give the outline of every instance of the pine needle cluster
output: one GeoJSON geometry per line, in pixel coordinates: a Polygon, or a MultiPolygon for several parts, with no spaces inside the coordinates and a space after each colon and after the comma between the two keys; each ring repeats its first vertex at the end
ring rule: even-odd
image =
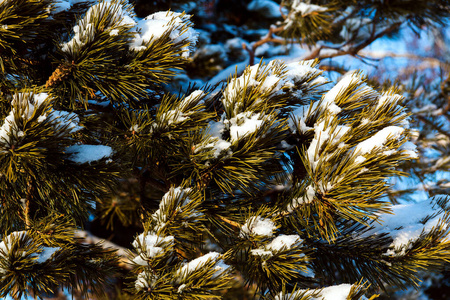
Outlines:
{"type": "MultiPolygon", "coordinates": [[[[0,296],[18,299],[27,295],[41,298],[54,295],[61,289],[87,297],[117,296],[115,289],[135,299],[228,299],[237,289],[263,299],[327,299],[327,294],[342,293],[346,299],[375,299],[377,291],[390,284],[400,287],[418,283],[417,271],[440,266],[450,258],[448,197],[439,194],[424,202],[394,206],[388,197],[391,177],[402,176],[405,162],[418,159],[416,146],[409,141],[413,133],[410,127],[411,116],[397,87],[376,88],[358,71],[347,72],[336,81],[328,80],[315,59],[289,63],[278,60],[257,63],[228,78],[222,86],[193,86],[177,94],[166,92],[174,77],[188,62],[198,37],[189,14],[167,11],[154,13],[142,19],[136,17],[131,4],[124,0],[103,0],[95,1],[5,0],[0,2],[0,207],[0,296]],[[123,247],[91,241],[80,233],[97,223],[116,235],[124,235],[123,247]]],[[[437,1],[414,1],[421,11],[406,10],[404,1],[357,1],[361,9],[348,12],[343,8],[352,1],[312,4],[295,0],[282,2],[288,13],[284,16],[282,35],[312,44],[346,27],[354,42],[363,38],[345,22],[352,17],[375,14],[369,27],[396,25],[398,20],[418,26],[442,15],[439,8],[448,6],[437,1]],[[332,27],[338,13],[343,17],[340,27],[332,27]]]]}

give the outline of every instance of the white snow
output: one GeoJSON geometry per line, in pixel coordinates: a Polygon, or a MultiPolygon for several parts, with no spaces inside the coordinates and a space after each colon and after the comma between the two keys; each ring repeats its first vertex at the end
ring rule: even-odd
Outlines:
{"type": "Polygon", "coordinates": [[[255,256],[266,256],[270,257],[273,256],[273,252],[269,250],[265,250],[264,248],[260,248],[258,249],[254,249],[250,250],[250,253],[255,256]]]}
{"type": "Polygon", "coordinates": [[[243,138],[250,135],[255,132],[270,120],[268,116],[264,116],[259,113],[254,113],[250,111],[246,111],[238,114],[234,117],[228,120],[226,117],[225,112],[222,116],[220,121],[211,121],[209,124],[209,132],[212,139],[208,139],[206,143],[196,145],[196,153],[206,148],[212,148],[215,150],[213,154],[216,159],[225,150],[228,157],[232,155],[230,148],[233,143],[237,142],[243,138]],[[222,134],[226,131],[230,132],[230,140],[228,141],[222,139],[222,134]]]}
{"type": "Polygon", "coordinates": [[[68,52],[73,49],[77,47],[81,47],[90,42],[94,39],[94,32],[95,34],[93,23],[89,23],[85,25],[75,25],[73,28],[74,35],[71,40],[65,43],[61,44],[61,50],[65,52],[68,52]]]}
{"type": "Polygon", "coordinates": [[[181,198],[186,198],[180,203],[180,207],[181,206],[187,205],[190,201],[189,197],[188,199],[188,194],[193,190],[190,188],[183,188],[179,187],[173,188],[173,187],[166,193],[165,193],[160,202],[159,207],[160,210],[164,210],[165,208],[181,198]]]}
{"type": "MultiPolygon", "coordinates": [[[[54,110],[48,115],[47,120],[54,122],[54,125],[56,129],[65,129],[72,133],[82,129],[82,128],[79,124],[79,118],[77,114],[72,112],[54,110]]],[[[38,118],[38,122],[43,122],[39,120],[38,118]]]]}
{"type": "Polygon", "coordinates": [[[171,40],[175,43],[185,40],[189,42],[189,46],[184,47],[183,57],[189,56],[189,47],[192,48],[196,44],[198,35],[196,31],[191,27],[190,16],[185,14],[167,11],[161,11],[150,15],[142,19],[137,22],[137,32],[135,37],[131,43],[130,48],[136,51],[140,51],[146,49],[146,44],[159,39],[165,34],[168,33],[171,40]]]}
{"type": "Polygon", "coordinates": [[[134,131],[135,133],[139,133],[140,129],[138,125],[136,124],[134,125],[132,125],[129,129],[129,131],[133,132],[134,131]]]}
{"type": "Polygon", "coordinates": [[[224,98],[222,101],[225,107],[232,105],[235,101],[236,97],[239,95],[239,91],[243,89],[248,86],[256,86],[261,82],[256,80],[256,75],[257,77],[259,65],[254,65],[245,69],[243,74],[239,77],[231,79],[223,92],[224,98]]]}
{"type": "MultiPolygon", "coordinates": [[[[18,137],[24,136],[24,134],[18,126],[17,121],[19,121],[15,119],[16,109],[14,106],[20,106],[19,111],[22,112],[21,118],[27,121],[34,117],[37,109],[41,106],[48,97],[48,93],[33,94],[31,98],[30,95],[19,93],[18,95],[14,95],[12,102],[13,108],[5,119],[3,124],[0,128],[0,142],[11,144],[10,136],[16,135],[18,137]]],[[[40,121],[42,116],[38,116],[38,123],[40,121]]]]}
{"type": "Polygon", "coordinates": [[[2,242],[0,242],[0,256],[3,256],[4,258],[2,251],[5,253],[7,253],[10,248],[11,248],[13,239],[15,240],[25,238],[23,237],[27,236],[27,232],[25,231],[16,231],[3,238],[2,242]]]}
{"type": "Polygon", "coordinates": [[[405,142],[402,146],[400,146],[398,150],[401,151],[402,151],[406,154],[411,158],[416,159],[418,158],[417,150],[417,146],[413,143],[408,141],[409,142],[405,142]]]}
{"type": "Polygon", "coordinates": [[[138,251],[139,255],[134,259],[134,262],[141,265],[147,265],[147,262],[143,259],[153,258],[165,252],[164,251],[163,247],[173,244],[174,236],[169,236],[163,237],[156,234],[150,232],[147,235],[141,234],[136,238],[132,244],[134,248],[138,251]]]}
{"type": "Polygon", "coordinates": [[[103,145],[83,145],[73,145],[66,148],[66,154],[72,154],[69,159],[79,164],[91,162],[99,160],[105,157],[108,157],[112,155],[113,151],[111,147],[103,145]]]}
{"type": "Polygon", "coordinates": [[[289,90],[302,82],[302,85],[316,86],[324,84],[329,81],[324,77],[319,75],[323,72],[311,66],[314,61],[305,61],[286,64],[279,60],[271,60],[266,66],[258,64],[246,68],[241,76],[236,78],[231,79],[223,92],[223,96],[222,101],[225,107],[231,108],[237,114],[242,112],[242,108],[238,101],[236,101],[244,88],[254,87],[258,87],[261,92],[265,92],[271,95],[283,94],[285,88],[289,90]],[[306,80],[317,75],[317,78],[306,83],[306,80]],[[263,74],[266,76],[261,76],[263,74]]]}
{"type": "Polygon", "coordinates": [[[266,249],[273,251],[288,250],[292,248],[294,244],[301,243],[302,239],[297,235],[284,235],[282,234],[278,236],[267,245],[266,244],[266,249]]]}
{"type": "Polygon", "coordinates": [[[358,89],[358,92],[368,91],[373,89],[368,87],[365,83],[361,81],[360,75],[356,72],[350,71],[343,76],[336,85],[327,92],[323,97],[321,103],[321,107],[325,108],[332,114],[337,114],[342,110],[336,103],[336,99],[338,98],[345,92],[354,86],[358,89]]]}
{"type": "Polygon", "coordinates": [[[309,146],[307,150],[307,156],[311,166],[312,170],[315,170],[317,166],[319,158],[320,158],[319,151],[321,148],[324,142],[328,140],[330,137],[330,127],[325,128],[325,121],[322,121],[319,123],[314,124],[315,135],[309,146]]]}
{"type": "Polygon", "coordinates": [[[377,104],[376,109],[377,110],[386,105],[388,105],[392,103],[396,103],[395,104],[399,103],[399,101],[403,99],[403,96],[396,94],[383,93],[379,99],[377,104]]]}
{"type": "Polygon", "coordinates": [[[164,122],[168,125],[175,125],[179,123],[183,122],[189,119],[189,116],[178,109],[174,109],[163,113],[158,118],[160,122],[164,122]]]}
{"type": "Polygon", "coordinates": [[[362,155],[369,153],[376,148],[380,148],[386,143],[390,140],[396,139],[400,138],[405,129],[401,127],[397,126],[388,126],[379,131],[374,135],[366,140],[359,143],[355,148],[355,153],[362,155]]]}
{"type": "Polygon", "coordinates": [[[300,128],[299,128],[302,133],[306,133],[308,130],[315,129],[312,127],[307,126],[305,122],[309,115],[313,113],[316,109],[319,103],[318,101],[314,102],[313,102],[309,105],[303,105],[296,108],[296,109],[291,112],[291,118],[289,118],[288,123],[289,121],[289,126],[292,132],[295,133],[297,129],[297,127],[295,123],[297,121],[299,122],[300,128]]]}
{"type": "Polygon", "coordinates": [[[111,35],[109,36],[117,36],[119,33],[119,29],[112,29],[109,34],[111,35]]]}
{"type": "MultiPolygon", "coordinates": [[[[152,229],[156,232],[163,228],[168,220],[168,216],[165,214],[168,207],[172,207],[177,210],[185,210],[183,207],[190,203],[191,199],[187,196],[191,192],[191,188],[183,188],[179,187],[175,188],[171,187],[170,189],[162,198],[159,205],[159,209],[154,213],[152,214],[152,218],[157,222],[156,226],[152,229]]],[[[192,211],[195,216],[200,216],[199,212],[195,210],[192,211]]],[[[169,214],[172,212],[171,210],[169,214]]]]}
{"type": "Polygon", "coordinates": [[[393,205],[392,210],[393,214],[383,214],[378,218],[379,223],[375,223],[373,229],[366,234],[388,233],[393,239],[391,247],[385,254],[391,256],[404,255],[408,249],[406,248],[409,242],[418,239],[422,233],[426,234],[439,224],[440,218],[443,214],[442,210],[439,209],[435,203],[438,196],[431,200],[431,203],[429,200],[421,201],[416,203],[393,205]],[[424,225],[422,221],[429,216],[433,216],[424,225]]]}
{"type": "Polygon", "coordinates": [[[242,237],[250,236],[254,235],[259,236],[270,237],[273,235],[273,231],[277,228],[276,227],[273,221],[269,219],[260,217],[261,216],[253,216],[249,218],[248,218],[245,223],[241,228],[239,236],[242,237]]]}
{"type": "Polygon", "coordinates": [[[284,20],[285,28],[288,28],[298,23],[297,19],[305,17],[310,14],[320,12],[326,11],[328,9],[325,7],[320,6],[314,4],[306,3],[300,0],[293,0],[289,13],[286,19],[284,20]]]}
{"type": "Polygon", "coordinates": [[[218,158],[223,151],[227,150],[226,155],[226,157],[230,157],[232,155],[232,151],[230,149],[231,143],[222,139],[214,138],[213,138],[210,143],[207,144],[203,146],[199,145],[196,149],[196,151],[200,151],[204,148],[211,148],[215,149],[213,154],[214,158],[218,158]]]}
{"type": "Polygon", "coordinates": [[[206,264],[210,262],[214,262],[214,269],[217,271],[213,274],[212,278],[218,277],[221,274],[227,271],[229,267],[228,265],[224,263],[222,259],[220,259],[220,253],[216,252],[210,252],[202,256],[196,258],[184,264],[176,273],[175,278],[177,278],[177,282],[180,283],[183,277],[187,277],[191,274],[199,269],[203,268],[206,264]]]}
{"type": "MultiPolygon", "coordinates": [[[[11,233],[7,236],[3,238],[3,239],[0,243],[0,259],[6,259],[7,253],[11,250],[13,238],[15,240],[21,240],[27,237],[28,235],[27,231],[16,231],[11,233]]],[[[51,258],[54,253],[60,250],[60,247],[47,247],[43,246],[39,248],[41,252],[35,253],[31,253],[31,257],[35,258],[34,262],[40,264],[44,263],[51,258]]],[[[5,274],[6,270],[0,267],[0,273],[5,274]]],[[[27,253],[23,250],[22,254],[24,257],[27,253]]]]}
{"type": "Polygon", "coordinates": [[[194,103],[199,102],[199,100],[206,94],[201,90],[195,90],[181,101],[179,105],[179,109],[185,111],[187,107],[192,105],[194,103]]]}
{"type": "Polygon", "coordinates": [[[259,129],[264,122],[264,119],[261,119],[261,114],[249,112],[244,112],[237,115],[229,120],[230,127],[229,128],[231,141],[232,143],[241,139],[246,136],[250,135],[259,129]]]}
{"type": "Polygon", "coordinates": [[[222,139],[222,135],[226,128],[224,123],[226,115],[224,113],[221,118],[221,120],[217,122],[215,121],[209,121],[208,132],[211,136],[211,139],[206,139],[206,142],[201,144],[196,145],[195,151],[196,153],[204,149],[209,148],[213,148],[214,152],[213,154],[214,158],[218,158],[222,152],[227,150],[227,156],[233,155],[230,149],[231,143],[228,141],[222,139]]]}
{"type": "Polygon", "coordinates": [[[209,132],[212,137],[216,137],[220,139],[222,138],[222,135],[225,130],[225,128],[224,121],[226,117],[225,113],[221,115],[221,120],[218,122],[213,121],[209,122],[209,127],[208,125],[209,132]]]}
{"type": "Polygon", "coordinates": [[[304,204],[307,204],[314,200],[315,194],[315,190],[313,186],[311,185],[309,185],[306,189],[305,195],[299,198],[294,198],[288,206],[287,208],[288,212],[291,212],[296,208],[304,204]]]}
{"type": "Polygon", "coordinates": [[[142,272],[138,274],[137,279],[135,282],[135,289],[138,291],[148,288],[149,288],[149,285],[146,279],[145,278],[145,273],[143,270],[142,272]]]}
{"type": "MultiPolygon", "coordinates": [[[[311,300],[346,300],[351,290],[352,285],[348,284],[341,284],[339,285],[331,286],[322,289],[319,295],[319,298],[314,297],[308,298],[311,300]]],[[[301,290],[297,290],[297,291],[293,293],[289,293],[285,294],[282,292],[275,296],[274,300],[292,300],[297,298],[301,293],[305,293],[305,296],[313,294],[317,290],[301,290]]]]}
{"type": "Polygon", "coordinates": [[[360,164],[364,162],[365,160],[366,162],[366,158],[364,156],[360,155],[356,157],[354,161],[356,164],[360,164]]]}
{"type": "Polygon", "coordinates": [[[322,290],[321,295],[324,299],[325,300],[346,300],[350,292],[352,285],[348,284],[340,284],[342,285],[331,286],[326,288],[322,290]]]}
{"type": "Polygon", "coordinates": [[[145,290],[155,285],[157,278],[155,274],[151,274],[147,273],[144,271],[142,271],[142,272],[138,274],[137,279],[135,282],[135,288],[137,291],[144,290],[145,290]]]}
{"type": "Polygon", "coordinates": [[[45,247],[41,248],[43,249],[41,253],[39,253],[37,258],[36,261],[38,263],[43,263],[47,261],[55,252],[60,250],[60,247],[45,247]]]}
{"type": "MultiPolygon", "coordinates": [[[[117,30],[117,27],[126,26],[131,27],[137,24],[120,2],[113,3],[109,1],[105,1],[90,7],[83,18],[79,20],[73,28],[74,36],[68,42],[61,44],[61,50],[65,52],[72,52],[75,48],[83,46],[93,41],[97,35],[97,28],[93,25],[97,22],[95,20],[99,18],[104,18],[104,14],[108,14],[111,18],[110,21],[103,30],[117,30]]],[[[70,1],[70,5],[75,3],[80,1],[70,1]]],[[[114,36],[117,31],[115,31],[109,34],[114,36]]],[[[69,6],[66,2],[65,7],[69,6]]]]}
{"type": "Polygon", "coordinates": [[[216,278],[221,276],[221,275],[229,270],[230,266],[226,264],[225,263],[222,259],[221,259],[217,261],[214,267],[215,271],[216,270],[212,277],[212,278],[216,278]]]}
{"type": "MultiPolygon", "coordinates": [[[[227,141],[221,139],[217,139],[212,145],[213,146],[215,150],[214,154],[215,158],[219,157],[220,153],[225,150],[229,150],[231,143],[227,141]]],[[[226,155],[231,156],[230,151],[228,151],[226,155]]]]}
{"type": "Polygon", "coordinates": [[[280,5],[277,3],[271,0],[253,0],[247,5],[247,9],[250,11],[254,11],[262,13],[265,17],[272,18],[278,18],[282,16],[280,10],[280,5]]]}
{"type": "Polygon", "coordinates": [[[286,64],[286,72],[284,80],[285,81],[284,85],[289,86],[290,84],[294,85],[294,82],[306,79],[307,77],[311,77],[315,76],[317,77],[308,84],[313,85],[324,84],[328,82],[328,79],[322,76],[321,77],[322,71],[312,66],[314,62],[312,59],[308,61],[294,62],[286,64]]]}
{"type": "Polygon", "coordinates": [[[308,14],[310,14],[314,12],[320,12],[328,10],[326,9],[328,8],[317,5],[306,3],[300,0],[294,0],[292,4],[292,10],[299,12],[304,16],[308,14]]]}

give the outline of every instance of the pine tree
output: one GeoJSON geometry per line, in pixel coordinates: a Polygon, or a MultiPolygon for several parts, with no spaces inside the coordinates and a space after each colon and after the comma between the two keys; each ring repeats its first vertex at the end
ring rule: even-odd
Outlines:
{"type": "MultiPolygon", "coordinates": [[[[418,283],[417,271],[441,267],[450,258],[449,226],[450,216],[447,196],[435,192],[428,201],[397,205],[389,181],[392,177],[408,175],[408,165],[420,161],[421,148],[409,141],[416,132],[409,127],[412,121],[399,87],[371,82],[360,72],[336,68],[343,76],[331,81],[321,70],[335,68],[317,60],[344,55],[359,56],[359,51],[385,35],[395,34],[404,23],[414,28],[445,22],[450,7],[447,1],[306,1],[283,1],[279,14],[270,9],[281,6],[272,1],[243,1],[254,14],[269,10],[268,19],[281,19],[265,36],[242,48],[230,41],[226,53],[218,47],[194,48],[209,42],[193,28],[193,19],[206,26],[212,17],[206,13],[197,17],[167,9],[165,1],[155,1],[147,17],[137,18],[130,3],[124,0],[0,0],[0,119],[0,196],[0,297],[56,297],[62,290],[79,298],[146,299],[296,299],[373,299],[387,286],[404,287],[418,283]],[[221,85],[193,85],[176,92],[177,80],[185,69],[191,77],[209,78],[219,70],[214,63],[229,64],[246,56],[249,64],[242,72],[238,70],[221,85]],[[268,43],[292,43],[310,46],[303,60],[289,63],[278,60],[253,64],[258,50],[268,43]]],[[[173,8],[202,10],[209,2],[178,1],[173,8]]],[[[436,101],[448,102],[448,86],[444,84],[436,101]]],[[[448,159],[424,165],[448,167],[448,159]]],[[[409,95],[422,96],[413,86],[409,95]]],[[[226,10],[222,18],[231,18],[226,10]]]]}

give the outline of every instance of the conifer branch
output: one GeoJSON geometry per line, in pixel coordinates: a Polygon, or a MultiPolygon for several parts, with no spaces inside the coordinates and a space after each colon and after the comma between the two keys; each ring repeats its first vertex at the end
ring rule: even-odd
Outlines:
{"type": "MultiPolygon", "coordinates": [[[[392,178],[408,174],[416,181],[428,182],[437,171],[448,171],[450,134],[446,127],[450,105],[447,82],[424,79],[396,88],[389,82],[372,82],[360,72],[351,72],[333,62],[315,60],[348,55],[374,65],[379,62],[375,54],[363,50],[378,39],[401,33],[401,23],[420,31],[424,25],[443,24],[449,17],[450,9],[439,0],[375,1],[368,0],[318,1],[235,1],[267,21],[263,35],[257,20],[240,28],[227,24],[227,12],[217,19],[198,12],[204,5],[188,5],[193,1],[171,1],[174,10],[160,11],[158,2],[144,18],[137,18],[128,0],[95,1],[39,0],[0,0],[0,195],[0,297],[44,296],[63,288],[82,298],[108,293],[110,298],[157,299],[240,299],[248,297],[272,300],[320,298],[339,290],[344,298],[359,300],[367,293],[390,286],[401,287],[417,282],[417,270],[449,261],[449,197],[438,195],[424,202],[399,204],[415,187],[400,191],[388,186],[392,178]],[[288,43],[297,43],[291,48],[305,52],[306,61],[286,63],[278,59],[253,65],[257,51],[273,56],[287,53],[288,43]],[[229,66],[239,61],[244,71],[228,78],[222,87],[202,86],[215,71],[224,69],[215,79],[226,73],[229,66]],[[193,11],[203,31],[195,32],[189,14],[175,12],[180,6],[193,11]],[[407,107],[411,102],[421,134],[412,130],[407,107]],[[325,77],[323,70],[342,74],[338,81],[325,77]],[[431,148],[438,155],[417,159],[431,148]],[[193,77],[199,84],[186,86],[193,77]],[[111,241],[101,241],[101,236],[111,236],[111,241]],[[266,26],[278,18],[277,26],[266,26]],[[198,39],[202,49],[194,51],[198,39]],[[78,229],[85,225],[93,231],[78,229]]],[[[444,79],[449,69],[441,54],[425,55],[406,54],[407,59],[424,61],[426,67],[443,66],[444,79]]],[[[445,179],[424,188],[430,194],[448,192],[449,182],[445,179]]]]}
{"type": "Polygon", "coordinates": [[[34,179],[30,178],[27,185],[27,189],[26,194],[23,205],[24,215],[25,224],[27,229],[30,228],[31,223],[30,212],[30,207],[35,187],[34,179]]]}
{"type": "Polygon", "coordinates": [[[130,250],[123,247],[117,245],[107,240],[99,238],[95,236],[89,232],[85,230],[77,229],[74,234],[74,238],[80,239],[80,242],[93,245],[99,244],[106,250],[115,250],[115,252],[119,257],[118,265],[122,268],[128,270],[132,269],[131,263],[128,257],[129,257],[130,250]]]}
{"type": "Polygon", "coordinates": [[[425,117],[420,115],[416,115],[417,118],[421,121],[429,125],[434,129],[438,131],[440,133],[450,138],[450,132],[448,132],[433,122],[429,120],[425,117]]]}

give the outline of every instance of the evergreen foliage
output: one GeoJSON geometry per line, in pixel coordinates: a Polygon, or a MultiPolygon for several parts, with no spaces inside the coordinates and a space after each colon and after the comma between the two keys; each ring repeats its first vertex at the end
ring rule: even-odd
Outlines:
{"type": "MultiPolygon", "coordinates": [[[[227,54],[212,46],[213,51],[195,52],[195,45],[209,44],[205,35],[193,29],[195,17],[203,27],[211,17],[167,10],[165,1],[154,1],[146,18],[137,18],[131,4],[124,0],[0,0],[0,218],[0,296],[50,298],[62,291],[83,299],[242,299],[250,297],[269,300],[346,299],[373,299],[389,286],[403,288],[417,284],[420,270],[438,269],[450,259],[448,181],[437,185],[427,201],[397,205],[410,191],[393,191],[390,180],[418,168],[417,177],[431,175],[450,166],[447,125],[434,122],[432,106],[423,106],[428,100],[441,108],[442,122],[449,122],[449,80],[420,89],[414,82],[410,86],[373,83],[360,72],[340,69],[340,80],[330,80],[322,70],[333,66],[320,64],[320,59],[344,55],[358,56],[359,51],[380,37],[397,33],[403,23],[419,31],[421,26],[445,24],[450,8],[448,1],[281,1],[243,1],[252,12],[270,11],[269,19],[279,19],[264,37],[240,48],[230,46],[227,54]],[[221,83],[201,86],[193,85],[173,93],[184,68],[194,77],[209,78],[220,69],[212,62],[232,63],[227,57],[247,57],[250,64],[221,83]],[[252,63],[263,45],[293,43],[309,46],[311,52],[295,62],[276,61],[252,63]],[[417,134],[410,124],[421,120],[424,130],[438,130],[440,140],[417,134]],[[443,156],[424,160],[430,145],[443,156]],[[414,102],[416,121],[405,107],[414,102]],[[281,8],[277,13],[269,9],[274,6],[281,8]],[[102,243],[94,234],[109,240],[102,243]]],[[[174,8],[200,10],[210,3],[202,0],[198,7],[187,1],[174,1],[174,8]]]]}

